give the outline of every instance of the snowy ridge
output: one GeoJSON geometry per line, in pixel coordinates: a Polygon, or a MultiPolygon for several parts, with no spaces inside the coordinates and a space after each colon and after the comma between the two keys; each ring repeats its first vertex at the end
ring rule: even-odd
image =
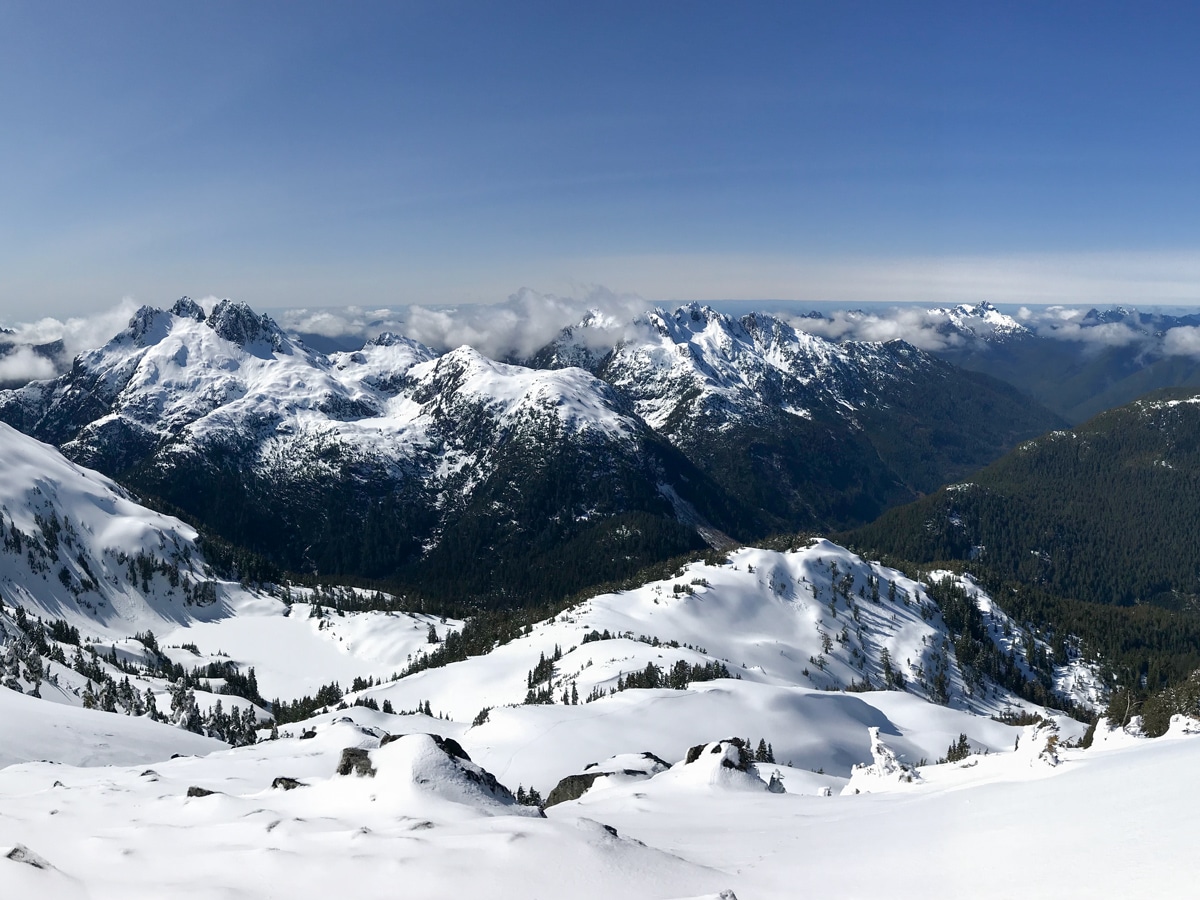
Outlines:
{"type": "Polygon", "coordinates": [[[130,630],[148,624],[210,617],[224,608],[220,602],[229,588],[214,581],[195,545],[196,531],[178,520],[152,511],[132,501],[124,490],[104,476],[68,461],[57,451],[0,423],[0,530],[4,534],[0,552],[0,592],[6,601],[73,622],[130,630]]]}
{"type": "MultiPolygon", "coordinates": [[[[69,457],[161,497],[235,545],[247,546],[286,569],[416,579],[419,588],[450,592],[441,573],[473,568],[470,590],[521,591],[496,574],[508,565],[568,567],[519,554],[554,554],[572,541],[623,540],[628,569],[705,543],[714,546],[796,528],[834,529],[869,520],[884,508],[993,457],[1015,439],[1043,431],[1045,415],[901,341],[833,343],[765,314],[734,319],[698,305],[652,310],[625,327],[593,314],[522,365],[493,361],[466,345],[440,353],[402,336],[383,333],[358,350],[326,356],[283,334],[277,324],[241,303],[222,301],[209,314],[185,297],[167,311],[143,306],[113,341],[77,356],[70,373],[0,394],[0,420],[62,448],[69,457]],[[897,452],[898,432],[928,443],[926,419],[954,432],[963,444],[953,455],[897,452]],[[654,533],[604,528],[604,523],[621,516],[639,517],[654,533]],[[472,545],[504,549],[491,564],[466,555],[472,545]],[[982,405],[994,412],[980,428],[965,421],[982,405]]],[[[585,586],[580,576],[559,593],[585,586]]]]}
{"type": "Polygon", "coordinates": [[[687,423],[706,416],[720,418],[720,427],[727,430],[740,416],[753,419],[782,410],[797,417],[811,417],[810,407],[841,417],[852,416],[854,408],[872,403],[881,384],[928,364],[928,360],[911,347],[863,342],[836,343],[796,329],[781,319],[757,313],[737,319],[696,303],[670,311],[659,307],[636,320],[615,345],[605,349],[601,341],[613,331],[610,324],[592,317],[569,329],[534,361],[544,365],[586,365],[633,400],[639,415],[653,428],[686,443],[687,423]]]}
{"type": "Polygon", "coordinates": [[[670,580],[652,582],[633,590],[598,596],[532,628],[531,632],[484,656],[422,673],[368,693],[407,709],[419,698],[432,700],[434,707],[460,720],[470,720],[480,708],[523,703],[529,690],[526,675],[558,648],[562,652],[546,685],[557,700],[566,690],[582,697],[614,691],[622,677],[642,672],[649,663],[666,670],[680,663],[693,666],[722,664],[741,681],[770,685],[799,685],[816,690],[890,686],[958,708],[994,713],[1022,701],[991,683],[978,687],[960,671],[935,606],[922,586],[893,569],[866,562],[840,546],[819,538],[804,549],[788,553],[746,548],[731,553],[726,564],[692,563],[670,580]]]}
{"type": "MultiPolygon", "coordinates": [[[[66,447],[86,458],[105,432],[119,427],[152,442],[170,441],[180,448],[203,448],[213,444],[234,445],[246,435],[274,433],[281,440],[316,432],[361,454],[385,455],[395,447],[437,449],[438,427],[468,407],[484,410],[501,428],[529,417],[554,413],[568,430],[593,427],[623,435],[628,431],[601,385],[582,373],[539,373],[491,362],[466,346],[438,358],[427,347],[386,334],[355,352],[326,357],[288,339],[268,317],[256,317],[244,304],[222,301],[207,320],[196,305],[184,299],[169,311],[142,308],[124,332],[103,348],[82,355],[77,363],[112,404],[112,413],[86,425],[66,447]]],[[[49,405],[68,405],[73,387],[60,383],[49,405]]]]}
{"type": "MultiPolygon", "coordinates": [[[[1053,657],[1053,652],[1047,643],[1023,627],[1004,611],[988,593],[984,591],[970,574],[960,574],[945,570],[933,570],[926,575],[931,582],[948,579],[965,590],[975,601],[986,623],[990,637],[994,644],[1019,665],[1026,679],[1036,679],[1037,673],[1029,660],[1032,652],[1046,659],[1053,657]]],[[[1075,647],[1066,662],[1053,666],[1052,680],[1056,694],[1084,708],[1099,712],[1107,699],[1108,693],[1098,661],[1084,659],[1075,647]]]]}
{"type": "Polygon", "coordinates": [[[1003,340],[1016,336],[1033,334],[1032,330],[1014,318],[1001,312],[989,302],[984,301],[974,306],[963,304],[946,308],[934,308],[927,311],[930,316],[945,319],[947,328],[961,334],[984,340],[1003,340]]]}

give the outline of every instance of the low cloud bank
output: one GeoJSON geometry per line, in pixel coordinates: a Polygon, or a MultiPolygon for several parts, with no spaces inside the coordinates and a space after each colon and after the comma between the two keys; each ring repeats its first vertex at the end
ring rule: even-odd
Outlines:
{"type": "Polygon", "coordinates": [[[80,352],[102,346],[126,326],[138,305],[127,298],[112,308],[89,316],[60,319],[52,317],[10,325],[0,336],[0,382],[20,382],[51,378],[68,368],[72,359],[80,352]]]}
{"type": "MultiPolygon", "coordinates": [[[[286,331],[325,339],[333,345],[354,348],[385,331],[400,333],[441,352],[466,344],[491,358],[519,360],[532,356],[567,327],[589,318],[589,327],[577,333],[576,338],[600,349],[636,335],[634,320],[656,304],[636,295],[594,286],[570,298],[523,288],[500,303],[443,308],[416,306],[389,308],[349,307],[287,310],[274,316],[286,331]]],[[[1118,310],[1098,315],[1083,307],[1021,308],[1010,316],[986,305],[933,308],[913,306],[882,307],[785,316],[796,328],[835,341],[884,341],[900,339],[932,353],[963,347],[999,331],[1025,331],[1050,339],[1080,343],[1090,348],[1134,347],[1150,357],[1181,356],[1200,358],[1200,316],[1174,317],[1118,310]]],[[[107,310],[87,317],[45,318],[0,329],[0,384],[51,378],[68,368],[77,353],[102,346],[126,327],[138,304],[128,299],[107,310]]],[[[210,296],[199,302],[210,311],[218,299],[210,296]]]]}
{"type": "Polygon", "coordinates": [[[54,360],[39,354],[28,346],[18,346],[0,357],[0,384],[12,383],[53,378],[59,372],[59,366],[54,360]]]}
{"type": "Polygon", "coordinates": [[[395,309],[366,309],[358,307],[311,310],[290,310],[278,315],[279,324],[288,331],[333,339],[365,341],[386,330],[402,334],[440,351],[468,344],[488,357],[499,359],[525,359],[552,341],[564,328],[578,323],[591,313],[598,313],[596,324],[588,330],[587,339],[600,342],[621,337],[634,318],[654,305],[637,295],[616,293],[606,288],[595,286],[578,297],[559,297],[524,288],[498,304],[439,308],[413,306],[395,309]]]}
{"type": "Polygon", "coordinates": [[[798,329],[835,341],[883,341],[901,339],[919,348],[934,352],[966,346],[1000,332],[1026,332],[1045,338],[1079,343],[1088,348],[1134,347],[1154,356],[1200,356],[1200,325],[1180,324],[1180,317],[1141,314],[1133,310],[1121,310],[1097,316],[1089,308],[1056,306],[1038,309],[1023,307],[1010,317],[988,306],[935,308],[895,307],[869,311],[857,310],[836,311],[820,315],[791,317],[790,321],[798,329]]]}

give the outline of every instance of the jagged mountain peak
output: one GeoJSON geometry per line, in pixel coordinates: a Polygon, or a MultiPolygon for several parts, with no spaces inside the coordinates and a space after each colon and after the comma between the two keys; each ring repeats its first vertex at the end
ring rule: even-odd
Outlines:
{"type": "Polygon", "coordinates": [[[974,305],[962,304],[948,308],[936,308],[929,310],[930,315],[945,319],[947,328],[960,334],[983,340],[1006,339],[1016,336],[1030,335],[1033,331],[1016,319],[1002,312],[990,302],[984,301],[974,305]]]}
{"type": "Polygon", "coordinates": [[[205,321],[206,315],[202,307],[196,302],[189,297],[183,296],[172,306],[170,311],[172,314],[181,318],[189,318],[199,322],[205,321]]]}
{"type": "Polygon", "coordinates": [[[142,305],[132,316],[125,331],[116,340],[128,339],[137,346],[146,347],[157,343],[163,339],[170,329],[171,313],[156,307],[142,305]]]}
{"type": "Polygon", "coordinates": [[[430,350],[422,344],[410,338],[390,331],[385,331],[368,340],[364,346],[390,347],[395,346],[406,346],[420,349],[427,352],[432,355],[433,351],[430,350]]]}
{"type": "Polygon", "coordinates": [[[223,299],[214,308],[206,323],[221,337],[233,344],[246,348],[253,344],[262,342],[269,344],[274,352],[281,352],[289,342],[275,321],[265,314],[257,315],[246,302],[223,299]]]}

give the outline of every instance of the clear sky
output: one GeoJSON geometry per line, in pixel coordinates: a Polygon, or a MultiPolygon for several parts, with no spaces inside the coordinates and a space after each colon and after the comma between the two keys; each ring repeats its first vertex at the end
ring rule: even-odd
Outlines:
{"type": "Polygon", "coordinates": [[[1200,5],[1143,3],[509,2],[64,2],[0,2],[0,317],[83,312],[129,297],[160,305],[181,294],[233,296],[257,306],[428,303],[499,300],[523,285],[563,294],[592,283],[657,299],[936,300],[1198,302],[1200,291],[1200,5]]]}

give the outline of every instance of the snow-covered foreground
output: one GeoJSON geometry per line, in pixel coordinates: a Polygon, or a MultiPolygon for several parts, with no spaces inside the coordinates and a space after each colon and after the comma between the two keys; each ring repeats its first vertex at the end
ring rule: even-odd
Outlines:
{"type": "MultiPolygon", "coordinates": [[[[837,897],[1112,897],[1191,896],[1198,873],[1191,845],[1200,817],[1200,781],[1182,776],[1200,764],[1200,739],[1177,732],[1153,742],[1118,735],[1086,751],[1062,750],[1058,766],[1039,756],[1046,735],[1025,729],[1021,748],[922,769],[913,783],[857,771],[852,783],[873,784],[874,794],[836,789],[821,797],[816,774],[765,765],[742,772],[722,762],[737,756],[730,744],[705,745],[695,760],[604,779],[581,797],[549,807],[545,818],[520,805],[449,744],[415,733],[381,745],[379,730],[347,720],[319,719],[312,739],[287,738],[243,748],[126,767],[85,768],[30,762],[0,770],[0,895],[7,897],[161,898],[355,897],[648,898],[711,897],[730,889],[740,898],[837,897]],[[361,749],[374,775],[336,774],[345,747],[361,749]],[[779,768],[786,792],[770,792],[761,778],[779,768]],[[280,776],[296,780],[300,786],[272,785],[280,776]]],[[[436,719],[386,717],[399,730],[428,728],[436,719]]],[[[352,713],[362,723],[380,715],[359,709],[352,713]]],[[[107,717],[127,728],[131,719],[107,717]]]]}

